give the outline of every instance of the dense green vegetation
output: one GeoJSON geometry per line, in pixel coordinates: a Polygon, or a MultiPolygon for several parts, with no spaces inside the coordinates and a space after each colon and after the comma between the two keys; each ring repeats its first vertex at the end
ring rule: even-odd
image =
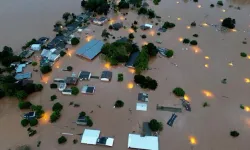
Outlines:
{"type": "Polygon", "coordinates": [[[2,51],[0,53],[0,59],[1,57],[0,61],[3,66],[8,67],[12,64],[10,63],[16,62],[20,62],[22,60],[21,57],[14,55],[12,48],[7,46],[4,46],[2,51]]]}
{"type": "Polygon", "coordinates": [[[35,119],[30,119],[29,122],[31,127],[34,126],[36,126],[38,124],[38,120],[34,118],[35,119]]]}
{"type": "Polygon", "coordinates": [[[146,47],[143,47],[139,55],[136,60],[134,65],[135,67],[136,73],[139,74],[143,71],[147,69],[148,69],[149,56],[148,51],[146,47]]]}
{"type": "Polygon", "coordinates": [[[142,3],[142,0],[128,0],[128,2],[134,6],[138,7],[137,8],[141,7],[142,3]]]}
{"type": "Polygon", "coordinates": [[[93,12],[95,12],[99,14],[103,14],[107,15],[109,10],[110,6],[107,1],[107,0],[82,0],[81,5],[83,7],[87,10],[93,12]]]}
{"type": "Polygon", "coordinates": [[[221,26],[222,25],[224,27],[231,29],[235,28],[236,21],[234,20],[236,19],[229,18],[225,18],[222,22],[221,26]]]}
{"type": "Polygon", "coordinates": [[[184,45],[185,44],[191,43],[190,42],[190,40],[186,38],[183,40],[184,45]]]}
{"type": "Polygon", "coordinates": [[[129,39],[134,39],[134,34],[132,33],[129,34],[129,39]]]}
{"type": "Polygon", "coordinates": [[[176,96],[183,97],[185,95],[185,91],[181,88],[180,87],[176,87],[173,91],[173,92],[176,96]]]}
{"type": "Polygon", "coordinates": [[[32,66],[37,66],[38,63],[36,62],[32,62],[32,66]]]}
{"type": "Polygon", "coordinates": [[[59,138],[58,139],[58,144],[62,144],[66,142],[67,142],[67,141],[66,137],[62,136],[59,138]]]}
{"type": "Polygon", "coordinates": [[[222,6],[223,6],[223,1],[219,1],[218,0],[217,5],[222,6]]]}
{"type": "Polygon", "coordinates": [[[158,85],[157,81],[148,76],[146,77],[142,75],[135,75],[134,77],[134,81],[135,83],[140,85],[140,87],[145,89],[147,88],[153,90],[155,90],[156,89],[158,85]]]}
{"type": "Polygon", "coordinates": [[[233,138],[234,136],[234,138],[239,136],[240,135],[239,132],[238,132],[234,130],[235,131],[231,131],[230,134],[233,138]]]}
{"type": "Polygon", "coordinates": [[[163,28],[167,29],[172,28],[176,27],[175,26],[175,24],[167,21],[167,22],[164,23],[162,27],[163,28]]]}
{"type": "Polygon", "coordinates": [[[60,51],[60,55],[61,57],[65,56],[66,52],[62,51],[60,51]]]}
{"type": "Polygon", "coordinates": [[[117,78],[118,82],[122,82],[123,80],[123,74],[121,73],[118,74],[118,80],[117,78]]]}
{"type": "Polygon", "coordinates": [[[21,124],[24,128],[25,127],[29,124],[29,120],[28,119],[25,119],[21,120],[21,124]]]}
{"type": "Polygon", "coordinates": [[[33,39],[29,41],[25,44],[26,45],[21,48],[24,49],[25,49],[29,47],[33,44],[35,44],[37,40],[33,38],[33,39]]]}
{"type": "Polygon", "coordinates": [[[124,102],[122,100],[118,100],[116,101],[114,106],[117,108],[120,108],[124,106],[124,102]]]}
{"type": "Polygon", "coordinates": [[[51,114],[50,119],[50,120],[52,123],[55,122],[60,118],[61,114],[59,111],[55,111],[51,114]]]}
{"type": "Polygon", "coordinates": [[[128,9],[129,7],[129,3],[126,1],[125,0],[121,0],[118,4],[118,8],[121,9],[128,9]]]}
{"type": "Polygon", "coordinates": [[[165,55],[166,55],[167,58],[170,58],[174,55],[174,51],[172,50],[167,50],[165,55]]]}
{"type": "Polygon", "coordinates": [[[61,111],[63,109],[63,105],[58,102],[54,104],[52,108],[53,111],[61,111]]]}
{"type": "Polygon", "coordinates": [[[149,15],[147,16],[151,19],[156,17],[156,15],[154,11],[155,10],[144,8],[146,7],[141,7],[138,11],[138,15],[144,14],[142,15],[149,15]]]}
{"type": "Polygon", "coordinates": [[[52,67],[48,65],[40,67],[40,72],[41,70],[42,74],[44,74],[48,73],[52,71],[52,67]]]}
{"type": "Polygon", "coordinates": [[[158,5],[161,0],[153,0],[153,3],[156,5],[158,5]]]}
{"type": "Polygon", "coordinates": [[[241,52],[240,55],[242,57],[247,57],[247,54],[245,52],[241,52]]]}
{"type": "Polygon", "coordinates": [[[148,126],[149,124],[149,128],[151,129],[151,131],[155,132],[164,130],[163,129],[163,124],[155,119],[153,119],[149,122],[148,126]]]}
{"type": "Polygon", "coordinates": [[[76,87],[71,87],[72,93],[74,95],[78,95],[79,91],[80,90],[76,87]]]}
{"type": "Polygon", "coordinates": [[[74,38],[71,39],[71,44],[75,46],[76,45],[78,45],[80,41],[79,38],[74,37],[74,38]]]}
{"type": "Polygon", "coordinates": [[[198,42],[196,40],[192,40],[191,42],[190,40],[190,45],[195,45],[193,46],[198,45],[198,42]]]}

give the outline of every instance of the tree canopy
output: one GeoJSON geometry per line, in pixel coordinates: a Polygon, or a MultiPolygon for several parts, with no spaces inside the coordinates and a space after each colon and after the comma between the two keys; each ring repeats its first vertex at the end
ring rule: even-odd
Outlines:
{"type": "Polygon", "coordinates": [[[58,102],[54,104],[52,108],[53,111],[61,111],[63,109],[63,105],[58,102]]]}
{"type": "Polygon", "coordinates": [[[76,87],[71,87],[72,93],[74,95],[78,95],[79,91],[80,90],[76,87]]]}
{"type": "Polygon", "coordinates": [[[78,38],[75,37],[71,39],[71,44],[74,45],[78,45],[80,41],[78,38]]]}
{"type": "Polygon", "coordinates": [[[90,11],[91,11],[95,12],[99,14],[103,14],[107,15],[110,7],[107,1],[108,0],[88,0],[85,2],[83,2],[84,0],[81,2],[81,6],[90,11]]]}
{"type": "Polygon", "coordinates": [[[135,75],[134,78],[134,82],[137,84],[139,84],[141,88],[145,88],[145,89],[147,88],[153,90],[155,90],[156,89],[158,85],[157,81],[148,76],[146,77],[142,75],[135,75]]]}
{"type": "Polygon", "coordinates": [[[183,97],[185,95],[185,91],[181,88],[180,87],[176,87],[173,91],[173,92],[176,96],[183,97]]]}
{"type": "Polygon", "coordinates": [[[152,129],[150,130],[154,132],[159,131],[163,129],[163,124],[162,123],[157,121],[156,119],[152,119],[149,123],[148,126],[149,124],[149,128],[152,129]]]}
{"type": "Polygon", "coordinates": [[[225,18],[222,22],[222,26],[230,29],[236,28],[235,27],[236,22],[235,19],[229,18],[225,18]]]}
{"type": "Polygon", "coordinates": [[[148,44],[144,46],[147,48],[148,55],[151,56],[156,56],[158,52],[158,50],[156,46],[152,43],[148,43],[148,44]]]}
{"type": "Polygon", "coordinates": [[[148,51],[146,47],[142,47],[142,49],[139,55],[136,59],[135,64],[134,63],[135,69],[137,74],[141,74],[140,73],[148,68],[149,56],[148,51]]]}
{"type": "Polygon", "coordinates": [[[40,69],[40,71],[43,73],[41,74],[45,74],[51,72],[52,70],[51,66],[47,65],[46,66],[42,66],[40,69]]]}

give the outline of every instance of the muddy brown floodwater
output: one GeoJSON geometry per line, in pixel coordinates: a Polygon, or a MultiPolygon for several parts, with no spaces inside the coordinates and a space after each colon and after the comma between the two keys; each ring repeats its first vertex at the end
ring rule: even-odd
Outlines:
{"type": "MultiPolygon", "coordinates": [[[[217,4],[215,0],[197,2],[187,1],[162,0],[159,6],[155,6],[149,1],[150,7],[155,10],[158,15],[162,16],[161,23],[158,19],[149,20],[145,17],[139,16],[133,11],[129,11],[127,16],[116,14],[108,15],[115,21],[122,21],[127,28],[110,32],[117,38],[121,36],[128,36],[130,24],[136,19],[140,24],[144,23],[159,22],[158,26],[154,25],[153,30],[144,32],[140,30],[136,33],[134,41],[141,45],[161,39],[163,43],[155,45],[175,50],[175,54],[173,58],[168,59],[158,56],[150,62],[149,68],[153,68],[145,73],[158,81],[158,88],[154,91],[146,91],[149,95],[148,112],[135,111],[138,92],[144,91],[135,84],[132,89],[128,89],[128,84],[133,82],[133,73],[129,69],[122,66],[110,68],[98,57],[90,62],[75,56],[75,50],[86,43],[85,35],[86,31],[96,39],[101,39],[101,33],[104,28],[108,28],[108,23],[102,27],[91,25],[82,34],[78,34],[81,38],[81,44],[76,47],[70,47],[71,56],[68,55],[61,59],[54,65],[52,73],[41,78],[40,74],[33,72],[33,79],[44,84],[43,92],[33,94],[28,98],[33,104],[42,104],[46,112],[45,118],[41,119],[36,129],[39,133],[29,139],[26,129],[20,126],[21,117],[24,112],[17,109],[17,99],[6,98],[0,101],[0,149],[4,150],[25,144],[31,145],[33,149],[48,150],[78,150],[82,149],[95,150],[111,149],[118,150],[127,150],[128,134],[134,131],[140,134],[142,122],[155,118],[164,123],[164,130],[160,133],[159,142],[161,150],[249,150],[250,124],[250,113],[240,109],[240,104],[250,106],[250,84],[245,82],[245,78],[250,78],[249,59],[240,57],[240,52],[250,53],[248,44],[241,44],[244,39],[249,43],[250,23],[250,11],[249,0],[226,0],[223,7],[210,8],[211,3],[217,4]],[[62,72],[61,69],[69,65],[74,66],[73,72],[77,73],[81,70],[88,70],[94,75],[100,75],[101,71],[108,69],[113,71],[113,80],[109,83],[105,83],[95,80],[79,82],[79,88],[86,84],[96,86],[96,93],[92,95],[64,96],[59,91],[50,89],[49,85],[55,77],[65,77],[72,74],[68,72],[62,72]],[[79,135],[86,127],[80,127],[73,123],[80,111],[84,111],[93,118],[94,124],[92,128],[101,130],[101,135],[115,137],[114,147],[91,146],[80,144],[73,144],[73,139],[81,140],[79,135]],[[184,87],[192,107],[192,112],[184,112],[179,114],[172,128],[165,124],[172,113],[156,111],[156,105],[176,106],[180,105],[179,99],[170,94],[174,87],[184,87]],[[222,33],[215,25],[220,25],[220,20],[226,17],[236,18],[236,30],[222,33]],[[57,122],[52,124],[48,122],[52,106],[56,102],[61,102],[64,106],[61,117],[57,122]],[[157,37],[156,31],[163,21],[175,22],[176,27],[157,37]],[[196,39],[192,34],[198,34],[198,46],[191,47],[180,42],[180,38],[196,39]],[[73,133],[73,136],[67,136],[68,142],[63,145],[58,145],[57,138],[64,132],[73,133]],[[113,109],[113,104],[118,99],[125,101],[125,106],[120,109],[113,109]],[[228,134],[232,130],[239,130],[240,136],[234,139],[228,134]],[[117,82],[117,73],[124,73],[124,79],[122,83],[117,82]],[[54,102],[50,101],[50,95],[57,94],[58,99],[54,102]],[[79,109],[69,105],[71,101],[80,104],[79,109]],[[196,139],[196,145],[191,146],[189,137],[196,139]],[[194,28],[187,28],[194,20],[198,26],[194,28]],[[203,102],[208,102],[210,106],[205,108],[202,107],[203,102]],[[140,39],[141,34],[147,34],[147,39],[140,39]],[[227,84],[220,83],[223,78],[227,78],[227,84]],[[40,149],[36,147],[37,141],[41,141],[40,149]],[[242,10],[236,10],[239,5],[242,10]],[[132,115],[128,110],[132,108],[132,115]],[[234,6],[229,8],[229,4],[234,6]]],[[[56,21],[61,19],[62,14],[68,11],[76,14],[81,13],[80,0],[35,0],[9,0],[0,2],[0,18],[1,22],[0,31],[0,46],[8,45],[18,52],[23,44],[30,39],[45,36],[53,37],[55,35],[52,31],[53,25],[56,21]]],[[[33,67],[29,66],[24,71],[32,71],[33,67]]],[[[36,60],[36,55],[30,59],[36,60]]]]}

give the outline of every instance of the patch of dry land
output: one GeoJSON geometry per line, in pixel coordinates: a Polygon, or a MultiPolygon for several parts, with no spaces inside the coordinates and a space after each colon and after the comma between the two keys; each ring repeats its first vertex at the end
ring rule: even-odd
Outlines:
{"type": "MultiPolygon", "coordinates": [[[[149,23],[153,25],[152,29],[145,31],[139,29],[134,34],[134,42],[141,46],[151,42],[157,46],[174,50],[173,58],[165,58],[158,53],[156,57],[150,60],[149,69],[141,74],[157,79],[158,85],[156,90],[144,90],[134,83],[134,70],[128,68],[123,65],[112,67],[98,57],[90,62],[75,55],[76,50],[87,43],[89,39],[85,36],[87,32],[90,38],[102,40],[101,34],[104,29],[108,29],[110,21],[101,26],[90,24],[83,32],[75,34],[80,38],[80,44],[76,46],[68,46],[69,54],[59,59],[53,66],[53,71],[46,75],[42,75],[38,72],[34,72],[33,68],[40,69],[30,65],[24,69],[24,72],[32,71],[32,80],[42,83],[44,87],[42,91],[29,96],[26,100],[38,105],[42,105],[45,111],[45,117],[39,120],[39,124],[32,128],[37,130],[37,134],[31,137],[28,136],[27,129],[21,126],[22,114],[28,111],[19,110],[17,98],[4,98],[0,100],[0,150],[14,149],[19,145],[30,145],[32,149],[49,150],[78,150],[82,149],[95,150],[111,149],[118,150],[127,150],[128,134],[133,132],[141,134],[142,128],[142,123],[154,119],[163,122],[164,128],[159,135],[159,149],[164,150],[249,150],[250,124],[250,113],[248,107],[250,103],[249,81],[250,73],[249,66],[250,62],[249,57],[242,58],[239,53],[244,52],[250,55],[249,47],[250,21],[250,8],[248,0],[240,0],[224,1],[224,6],[217,6],[215,0],[194,2],[190,1],[168,1],[162,0],[158,5],[154,5],[152,1],[147,1],[149,5],[161,19],[150,19],[142,15],[138,16],[135,10],[129,10],[116,13],[111,12],[108,16],[113,22],[122,22],[127,28],[123,28],[118,31],[108,30],[116,39],[109,38],[106,42],[112,42],[131,33],[130,25],[136,20],[139,26],[145,23],[149,23]],[[92,95],[84,95],[80,93],[76,96],[69,96],[63,95],[56,89],[51,89],[50,85],[54,78],[65,78],[72,75],[72,71],[77,74],[82,70],[88,71],[99,77],[103,70],[109,70],[113,72],[112,82],[103,82],[97,79],[92,79],[88,81],[79,81],[77,86],[80,90],[84,84],[95,86],[97,91],[92,95]],[[166,124],[172,113],[167,111],[156,111],[156,104],[173,107],[181,107],[181,101],[171,91],[176,87],[181,87],[186,91],[185,99],[190,101],[192,112],[183,109],[182,113],[175,113],[178,115],[172,127],[166,124]],[[102,136],[114,137],[114,147],[109,147],[80,144],[81,135],[85,128],[100,129],[102,136]],[[145,92],[149,94],[148,111],[136,111],[137,96],[139,92],[145,92]],[[92,119],[94,123],[92,127],[78,126],[74,123],[80,111],[85,111],[92,119]],[[52,111],[52,105],[59,101],[63,106],[60,119],[50,124],[49,117],[52,111]],[[228,17],[236,19],[236,26],[234,30],[221,31],[221,20],[228,17]],[[176,26],[157,36],[157,30],[166,21],[173,22],[176,26]],[[198,46],[190,46],[181,42],[185,38],[198,41],[198,46]],[[74,135],[64,135],[68,141],[61,145],[56,141],[64,133],[70,133],[74,135]],[[114,102],[119,99],[124,102],[124,107],[117,109],[113,108],[114,102]],[[241,134],[236,138],[229,136],[232,129],[237,131],[241,134]],[[121,82],[117,82],[117,73],[123,73],[125,79],[121,82]],[[74,67],[70,73],[61,69],[68,66],[74,67]],[[55,94],[58,98],[51,102],[50,97],[55,94]],[[73,107],[70,102],[78,103],[80,107],[73,107]],[[197,27],[189,27],[194,20],[197,27]],[[226,85],[221,82],[224,78],[228,79],[226,85]],[[210,107],[203,107],[204,102],[208,103],[210,107]],[[245,110],[240,108],[241,104],[246,105],[245,110]],[[78,143],[73,145],[73,139],[77,139],[78,143]],[[145,39],[140,38],[142,34],[147,35],[145,39]],[[41,141],[41,146],[37,147],[37,141],[41,141]],[[212,9],[209,4],[216,4],[212,9]],[[160,39],[162,43],[155,43],[160,39]],[[192,36],[198,34],[198,38],[192,36]],[[240,6],[240,10],[235,7],[240,6]],[[124,16],[124,12],[129,14],[124,16]],[[246,44],[241,43],[246,40],[246,44]]],[[[75,0],[68,5],[66,0],[58,2],[51,9],[51,1],[42,3],[34,0],[30,6],[30,1],[25,0],[21,6],[28,7],[24,13],[22,8],[4,10],[7,15],[0,15],[0,20],[5,20],[10,10],[12,23],[1,25],[0,31],[4,33],[0,37],[2,46],[7,44],[12,47],[17,53],[24,42],[34,37],[45,36],[54,36],[51,31],[55,20],[59,20],[65,11],[79,13],[80,1],[75,0]],[[26,13],[32,14],[31,19],[27,19],[26,13]],[[34,20],[32,19],[40,16],[42,18],[34,20]],[[47,14],[47,9],[51,14],[47,14]],[[25,14],[20,17],[20,13],[25,14]]],[[[11,4],[0,1],[0,8],[5,6],[11,8],[17,3],[13,0],[11,4]]],[[[41,52],[37,52],[30,59],[35,62],[41,52]]]]}

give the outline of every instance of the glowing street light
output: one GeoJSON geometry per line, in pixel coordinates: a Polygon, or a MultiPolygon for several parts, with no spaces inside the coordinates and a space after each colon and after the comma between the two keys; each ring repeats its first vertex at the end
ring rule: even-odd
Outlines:
{"type": "Polygon", "coordinates": [[[250,107],[248,106],[244,106],[244,109],[246,112],[250,112],[250,107]]]}
{"type": "Polygon", "coordinates": [[[223,19],[220,19],[220,22],[223,22],[223,19]]]}
{"type": "Polygon", "coordinates": [[[226,10],[224,9],[222,9],[222,12],[226,12],[226,10]]]}
{"type": "Polygon", "coordinates": [[[209,60],[211,58],[209,56],[205,56],[205,59],[209,60]]]}
{"type": "Polygon", "coordinates": [[[203,65],[207,68],[210,66],[207,64],[203,65]]]}
{"type": "Polygon", "coordinates": [[[131,68],[129,68],[129,72],[133,74],[135,73],[135,69],[131,68]]]}
{"type": "Polygon", "coordinates": [[[206,27],[209,25],[206,23],[201,24],[206,27]]]}
{"type": "Polygon", "coordinates": [[[213,93],[209,91],[205,90],[202,90],[202,93],[207,97],[214,97],[213,93]]]}
{"type": "Polygon", "coordinates": [[[230,66],[233,66],[233,63],[231,62],[227,64],[230,66]]]}
{"type": "Polygon", "coordinates": [[[250,83],[250,79],[249,78],[245,78],[244,80],[246,83],[250,83]]]}
{"type": "Polygon", "coordinates": [[[132,89],[134,86],[135,85],[131,82],[129,83],[128,83],[127,87],[128,89],[132,89]]]}
{"type": "Polygon", "coordinates": [[[184,98],[185,100],[190,102],[191,100],[189,96],[188,95],[184,95],[184,98]]]}
{"type": "Polygon", "coordinates": [[[175,2],[178,4],[179,4],[179,1],[175,2]]]}
{"type": "Polygon", "coordinates": [[[182,18],[177,18],[178,21],[182,20],[180,19],[182,18]]]}
{"type": "Polygon", "coordinates": [[[181,42],[183,41],[183,38],[181,37],[177,39],[181,42]]]}
{"type": "Polygon", "coordinates": [[[110,68],[111,70],[111,65],[108,61],[107,63],[105,63],[104,67],[109,70],[110,68]]]}
{"type": "Polygon", "coordinates": [[[198,8],[201,8],[201,5],[197,5],[198,8]]]}
{"type": "Polygon", "coordinates": [[[247,58],[250,59],[250,55],[248,55],[247,58]]]}
{"type": "Polygon", "coordinates": [[[197,143],[197,141],[195,137],[194,136],[190,136],[189,139],[191,145],[196,145],[197,143]]]}
{"type": "Polygon", "coordinates": [[[233,32],[237,32],[237,30],[236,29],[232,29],[233,32]]]}
{"type": "Polygon", "coordinates": [[[188,26],[185,28],[189,29],[192,27],[188,26]]]}

